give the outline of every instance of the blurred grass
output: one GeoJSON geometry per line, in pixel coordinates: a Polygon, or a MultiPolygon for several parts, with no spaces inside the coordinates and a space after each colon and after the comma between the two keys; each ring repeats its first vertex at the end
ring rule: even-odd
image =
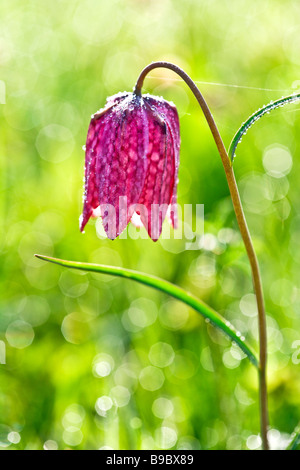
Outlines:
{"type": "MultiPolygon", "coordinates": [[[[0,80],[6,85],[5,104],[0,104],[1,250],[0,340],[6,344],[6,365],[0,365],[0,445],[4,448],[28,449],[53,448],[96,449],[106,447],[125,449],[156,448],[246,449],[260,446],[256,372],[228,341],[183,305],[147,288],[89,274],[68,273],[33,258],[35,252],[74,260],[123,266],[155,274],[190,290],[225,316],[257,349],[257,329],[249,267],[237,229],[221,164],[205,121],[188,89],[170,71],[156,70],[145,81],[145,90],[176,102],[180,114],[182,143],[179,191],[179,204],[205,204],[205,244],[200,251],[183,251],[181,246],[162,240],[155,244],[150,240],[108,240],[99,238],[91,221],[82,236],[77,226],[81,208],[85,137],[90,116],[105,103],[106,96],[125,90],[131,90],[141,69],[152,60],[174,61],[201,83],[200,87],[211,108],[227,146],[240,124],[259,107],[299,88],[299,31],[300,5],[292,1],[202,1],[156,0],[44,2],[14,0],[0,3],[0,80]]],[[[235,160],[235,170],[261,266],[268,315],[269,337],[269,377],[272,444],[281,447],[300,419],[299,346],[300,336],[299,243],[300,229],[299,208],[299,106],[293,105],[265,117],[244,137],[235,160]]]]}

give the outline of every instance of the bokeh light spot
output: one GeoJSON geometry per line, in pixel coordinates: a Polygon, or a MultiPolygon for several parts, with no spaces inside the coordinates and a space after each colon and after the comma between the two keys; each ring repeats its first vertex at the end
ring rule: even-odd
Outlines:
{"type": "Polygon", "coordinates": [[[52,440],[48,440],[44,442],[43,449],[46,450],[58,450],[58,443],[56,441],[52,440]]]}
{"type": "Polygon", "coordinates": [[[152,366],[148,366],[143,369],[142,370],[139,376],[139,380],[142,387],[146,390],[150,391],[154,391],[160,389],[163,385],[165,379],[164,375],[162,371],[156,367],[152,366]]]}
{"type": "Polygon", "coordinates": [[[183,327],[187,323],[189,316],[189,310],[187,306],[179,302],[171,300],[164,303],[161,307],[159,313],[159,319],[162,325],[167,328],[171,330],[178,330],[183,327]]]}
{"type": "Polygon", "coordinates": [[[276,144],[267,148],[264,153],[263,158],[263,164],[266,171],[269,175],[276,178],[280,178],[288,174],[292,168],[293,162],[291,154],[288,148],[276,144]]]}
{"type": "Polygon", "coordinates": [[[114,361],[111,355],[105,354],[106,353],[101,353],[94,358],[93,363],[93,375],[96,377],[105,377],[109,375],[113,369],[114,367],[114,361]]]}
{"type": "Polygon", "coordinates": [[[72,297],[78,297],[84,294],[88,288],[89,282],[87,277],[85,273],[81,273],[73,272],[69,270],[65,270],[67,271],[62,272],[59,280],[59,285],[61,289],[63,294],[72,297]]]}
{"type": "Polygon", "coordinates": [[[161,419],[163,419],[167,418],[171,416],[174,410],[174,406],[171,400],[168,399],[163,397],[160,397],[153,402],[152,409],[153,414],[157,417],[161,419]]]}
{"type": "Polygon", "coordinates": [[[10,345],[15,348],[19,349],[23,349],[31,345],[35,336],[34,331],[32,327],[29,323],[19,320],[18,320],[9,324],[5,334],[7,340],[10,345]]]}
{"type": "Polygon", "coordinates": [[[187,350],[179,350],[175,355],[174,360],[170,366],[170,370],[174,376],[181,380],[185,380],[191,378],[196,373],[198,366],[198,362],[194,354],[187,350]]]}
{"type": "Polygon", "coordinates": [[[256,298],[254,294],[245,294],[240,301],[239,305],[242,312],[245,316],[250,317],[256,317],[257,313],[257,309],[256,298]]]}
{"type": "Polygon", "coordinates": [[[69,343],[76,344],[80,344],[88,338],[90,333],[90,329],[88,325],[84,320],[85,319],[81,313],[74,312],[64,317],[63,322],[62,320],[61,330],[64,337],[69,343]]]}
{"type": "Polygon", "coordinates": [[[155,431],[155,442],[158,447],[162,449],[169,449],[175,446],[175,445],[177,441],[177,433],[174,429],[164,426],[162,426],[155,431]]]}
{"type": "Polygon", "coordinates": [[[112,388],[110,394],[113,400],[114,404],[118,407],[123,407],[127,405],[129,403],[131,395],[130,391],[125,387],[124,387],[120,385],[117,386],[112,388]]]}
{"type": "Polygon", "coordinates": [[[21,315],[24,320],[33,326],[37,326],[41,325],[47,321],[49,317],[50,313],[50,308],[49,304],[45,298],[40,296],[32,295],[26,296],[26,302],[22,310],[21,315]]]}
{"type": "Polygon", "coordinates": [[[69,426],[63,433],[63,439],[66,444],[72,446],[77,446],[82,442],[83,438],[83,433],[77,427],[69,426]]]}
{"type": "Polygon", "coordinates": [[[162,342],[159,342],[151,346],[149,353],[149,359],[151,363],[155,366],[163,368],[169,366],[172,362],[175,356],[174,350],[170,344],[162,342]]]}
{"type": "Polygon", "coordinates": [[[41,158],[47,161],[54,163],[58,163],[63,161],[70,157],[73,151],[75,143],[73,136],[70,130],[63,126],[56,124],[49,124],[40,131],[36,139],[36,147],[41,158]]]}
{"type": "Polygon", "coordinates": [[[113,405],[113,403],[112,399],[108,396],[103,395],[97,399],[95,406],[96,411],[100,416],[105,417],[107,416],[107,412],[112,409],[113,405]]]}
{"type": "Polygon", "coordinates": [[[262,441],[261,440],[260,436],[254,435],[252,435],[247,438],[246,444],[248,448],[248,449],[253,450],[259,449],[261,446],[262,441]]]}
{"type": "Polygon", "coordinates": [[[9,442],[10,441],[13,444],[17,444],[21,441],[21,437],[19,433],[14,431],[12,431],[8,434],[7,438],[9,442]]]}

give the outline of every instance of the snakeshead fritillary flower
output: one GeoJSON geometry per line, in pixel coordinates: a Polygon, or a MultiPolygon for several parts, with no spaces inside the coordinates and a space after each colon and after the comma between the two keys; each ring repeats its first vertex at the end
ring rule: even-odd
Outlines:
{"type": "Polygon", "coordinates": [[[148,95],[139,96],[133,93],[124,92],[108,98],[105,107],[93,115],[88,131],[86,146],[85,169],[85,184],[83,213],[80,219],[80,228],[82,232],[90,217],[100,215],[108,238],[114,239],[125,229],[131,218],[136,219],[138,214],[150,237],[155,241],[159,238],[167,211],[170,205],[170,217],[172,226],[176,228],[177,221],[176,200],[178,175],[180,139],[178,114],[174,105],[160,98],[148,95]]]}

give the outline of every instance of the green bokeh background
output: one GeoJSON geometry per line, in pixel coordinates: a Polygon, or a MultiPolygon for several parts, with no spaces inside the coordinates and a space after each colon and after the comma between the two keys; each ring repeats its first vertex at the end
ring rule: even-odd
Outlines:
{"type": "MultiPolygon", "coordinates": [[[[204,117],[188,89],[171,71],[154,70],[146,80],[144,90],[176,102],[180,116],[182,141],[179,192],[179,204],[205,204],[205,235],[198,250],[184,250],[184,241],[129,239],[110,241],[100,237],[100,222],[90,221],[84,234],[79,233],[78,220],[81,210],[85,139],[91,114],[104,105],[106,96],[132,88],[140,70],[152,60],[169,60],[179,65],[195,79],[209,104],[227,147],[241,122],[263,104],[298,90],[300,83],[299,69],[300,7],[299,1],[253,0],[122,0],[27,1],[14,0],[0,3],[1,171],[0,346],[6,349],[6,364],[0,364],[0,445],[2,449],[254,449],[259,447],[259,414],[256,370],[229,341],[184,305],[146,287],[110,277],[68,271],[33,258],[36,252],[68,259],[124,266],[160,276],[194,292],[232,322],[257,351],[257,320],[249,266],[237,228],[221,163],[204,117]]],[[[270,433],[272,448],[283,448],[300,418],[300,323],[299,248],[300,226],[299,208],[300,132],[299,106],[291,105],[262,118],[244,138],[235,161],[236,176],[261,267],[268,316],[270,433]]]]}

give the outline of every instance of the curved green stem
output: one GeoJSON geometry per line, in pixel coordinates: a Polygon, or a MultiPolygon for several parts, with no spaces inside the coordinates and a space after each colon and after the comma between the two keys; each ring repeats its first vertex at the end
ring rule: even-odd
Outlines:
{"type": "Polygon", "coordinates": [[[267,359],[267,339],[266,318],[260,272],[258,262],[246,221],[241,202],[234,174],[232,166],[226,175],[237,220],[247,253],[252,272],[252,276],[258,311],[258,323],[260,352],[259,375],[260,413],[261,423],[261,431],[263,446],[265,450],[269,449],[267,434],[268,428],[268,408],[267,385],[266,373],[267,359]]]}
{"type": "Polygon", "coordinates": [[[171,70],[178,74],[188,85],[196,98],[203,112],[211,131],[223,164],[238,225],[244,243],[251,267],[254,289],[256,297],[258,312],[258,321],[260,352],[259,375],[259,392],[260,402],[261,432],[263,447],[267,451],[269,448],[267,433],[268,429],[268,413],[267,390],[266,374],[267,356],[267,343],[266,320],[261,278],[257,259],[243,210],[236,181],[231,162],[216,124],[207,104],[199,89],[190,77],[179,67],[169,62],[154,62],[145,67],[138,78],[134,91],[137,95],[141,95],[141,91],[145,77],[152,69],[163,67],[171,70]]]}
{"type": "Polygon", "coordinates": [[[120,267],[77,262],[59,259],[37,254],[35,256],[45,261],[69,268],[112,275],[135,281],[161,291],[173,297],[191,307],[200,314],[208,321],[220,330],[239,346],[241,350],[245,353],[256,368],[258,368],[258,361],[255,354],[240,333],[235,330],[234,326],[227,321],[217,312],[205,303],[190,293],[179,287],[163,279],[144,273],[120,267]]]}
{"type": "Polygon", "coordinates": [[[152,70],[160,67],[169,69],[173,71],[179,75],[186,83],[189,87],[195,96],[203,112],[211,131],[218,149],[220,155],[223,163],[224,168],[228,168],[232,165],[228,156],[223,142],[210,110],[203,96],[197,86],[193,81],[182,69],[175,65],[171,63],[167,62],[153,62],[143,69],[137,81],[134,89],[134,93],[140,96],[144,80],[147,74],[152,70]]]}

